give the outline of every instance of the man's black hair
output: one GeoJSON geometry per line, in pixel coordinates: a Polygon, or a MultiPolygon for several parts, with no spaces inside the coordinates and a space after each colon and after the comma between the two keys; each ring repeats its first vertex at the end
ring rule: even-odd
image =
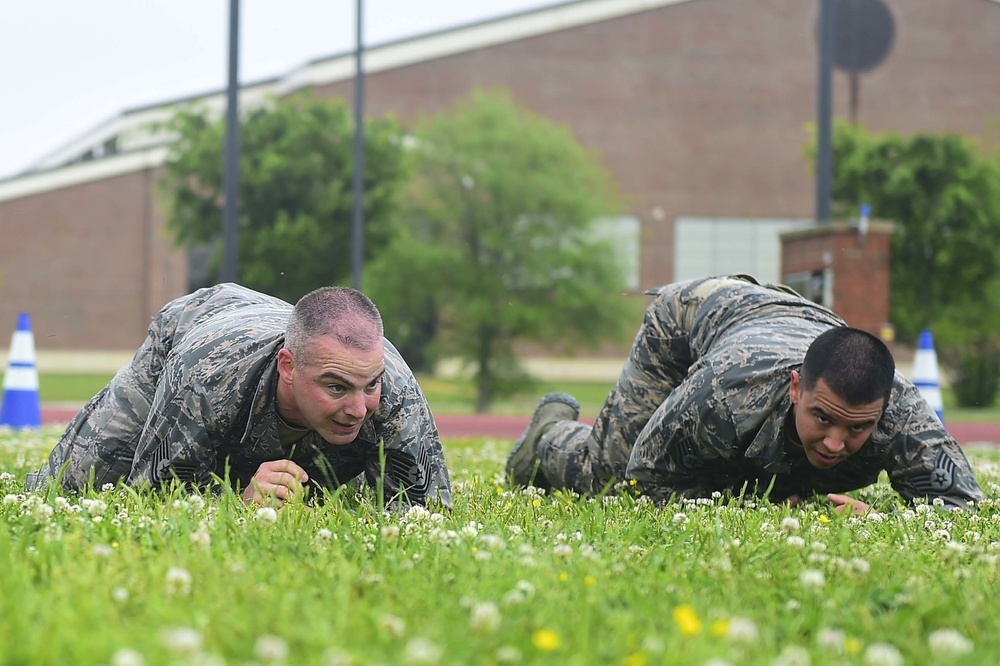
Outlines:
{"type": "Polygon", "coordinates": [[[812,392],[819,380],[823,380],[830,390],[851,405],[861,405],[882,400],[884,405],[888,403],[893,384],[895,365],[891,352],[879,338],[865,331],[849,327],[837,327],[824,332],[813,341],[808,349],[800,371],[800,376],[803,388],[812,392]]]}

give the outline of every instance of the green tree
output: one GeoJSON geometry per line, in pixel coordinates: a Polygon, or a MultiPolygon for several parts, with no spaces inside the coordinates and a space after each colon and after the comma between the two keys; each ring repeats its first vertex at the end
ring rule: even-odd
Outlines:
{"type": "Polygon", "coordinates": [[[417,349],[433,335],[435,347],[422,349],[433,361],[435,351],[460,358],[471,368],[477,389],[476,411],[487,411],[494,398],[522,387],[527,378],[516,356],[518,342],[557,343],[562,348],[594,343],[620,332],[625,319],[624,272],[613,246],[595,231],[595,222],[623,210],[612,179],[596,156],[582,147],[568,129],[518,106],[507,93],[480,91],[456,102],[449,110],[421,119],[413,131],[414,177],[402,202],[406,230],[366,273],[366,283],[386,314],[391,338],[417,349]]]}
{"type": "MultiPolygon", "coordinates": [[[[241,118],[240,199],[238,251],[240,283],[293,302],[313,288],[348,281],[351,274],[352,169],[353,120],[343,100],[315,100],[308,96],[296,96],[250,110],[241,118]]],[[[172,147],[159,186],[167,206],[167,227],[177,245],[188,248],[210,245],[214,250],[208,282],[216,282],[221,264],[221,245],[225,122],[201,110],[180,111],[168,126],[180,136],[172,147]]],[[[391,119],[365,121],[365,257],[374,257],[393,235],[397,192],[406,180],[400,126],[391,119]]]]}
{"type": "Polygon", "coordinates": [[[871,134],[861,126],[838,121],[833,138],[833,199],[837,216],[853,217],[862,202],[870,203],[874,217],[892,220],[895,225],[891,248],[890,316],[901,341],[913,342],[922,329],[932,329],[942,363],[949,369],[961,405],[992,404],[997,392],[996,370],[1000,365],[1000,254],[994,239],[1000,237],[1000,165],[995,154],[984,153],[972,140],[952,134],[903,136],[894,133],[871,134]]]}
{"type": "Polygon", "coordinates": [[[836,124],[833,141],[833,197],[840,217],[854,216],[861,202],[870,203],[874,217],[892,220],[896,226],[892,239],[891,272],[891,318],[902,341],[913,341],[921,330],[938,322],[958,293],[980,301],[986,296],[986,288],[1000,267],[995,243],[983,240],[997,238],[1000,227],[1000,174],[996,159],[982,154],[970,140],[954,134],[901,136],[894,133],[870,134],[861,126],[841,121],[836,124]]]}

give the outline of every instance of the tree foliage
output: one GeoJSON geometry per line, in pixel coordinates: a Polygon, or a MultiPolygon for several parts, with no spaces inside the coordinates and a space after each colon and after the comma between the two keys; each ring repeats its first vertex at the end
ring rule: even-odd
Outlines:
{"type": "MultiPolygon", "coordinates": [[[[241,134],[238,245],[239,281],[246,286],[295,302],[302,294],[321,286],[344,282],[350,278],[352,237],[353,120],[343,100],[315,100],[305,95],[279,100],[245,113],[241,120],[241,134]]],[[[180,137],[171,149],[160,186],[167,208],[167,227],[179,247],[194,248],[208,244],[215,248],[208,282],[217,282],[221,261],[225,121],[200,110],[179,111],[169,125],[180,137]]],[[[365,257],[377,256],[393,234],[397,193],[405,178],[400,126],[390,119],[365,121],[365,257]]]]}
{"type": "Polygon", "coordinates": [[[921,330],[937,323],[958,295],[981,301],[1000,266],[996,244],[985,240],[997,238],[1000,231],[1000,176],[996,159],[980,153],[971,141],[953,134],[901,136],[893,133],[872,135],[860,126],[838,121],[833,138],[833,197],[842,216],[854,215],[862,202],[870,203],[874,217],[892,220],[896,226],[892,239],[891,272],[891,318],[902,340],[913,341],[921,330]]]}
{"type": "Polygon", "coordinates": [[[852,216],[862,202],[870,203],[874,217],[890,220],[896,225],[891,244],[890,316],[901,341],[912,343],[923,329],[932,329],[942,362],[950,371],[961,404],[992,403],[997,391],[996,370],[1000,365],[1000,252],[995,239],[1000,238],[1000,164],[996,155],[983,152],[971,140],[953,134],[901,136],[895,133],[871,134],[860,126],[838,121],[833,138],[833,196],[839,217],[852,216]]]}
{"type": "Polygon", "coordinates": [[[568,130],[519,106],[504,92],[477,91],[442,113],[421,119],[414,130],[414,176],[403,198],[403,219],[407,229],[366,274],[366,282],[385,313],[392,338],[432,356],[435,349],[422,346],[433,335],[437,351],[466,360],[474,374],[477,390],[477,411],[486,411],[495,395],[504,394],[526,378],[515,356],[517,342],[576,344],[593,343],[621,331],[625,303],[623,269],[613,246],[594,232],[596,220],[622,211],[612,178],[596,156],[582,147],[568,130]]]}

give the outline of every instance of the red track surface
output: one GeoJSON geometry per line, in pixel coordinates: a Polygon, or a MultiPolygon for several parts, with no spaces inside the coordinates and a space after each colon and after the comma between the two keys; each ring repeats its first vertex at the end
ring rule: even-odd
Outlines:
{"type": "MultiPolygon", "coordinates": [[[[449,438],[472,437],[490,437],[515,440],[519,437],[530,421],[529,416],[479,415],[437,415],[436,419],[441,436],[449,438]]],[[[947,423],[948,430],[959,443],[988,442],[1000,444],[1000,423],[947,423]]],[[[42,420],[44,424],[65,424],[76,414],[76,409],[61,407],[53,407],[42,405],[42,420]]],[[[581,419],[589,424],[593,420],[581,419]]]]}

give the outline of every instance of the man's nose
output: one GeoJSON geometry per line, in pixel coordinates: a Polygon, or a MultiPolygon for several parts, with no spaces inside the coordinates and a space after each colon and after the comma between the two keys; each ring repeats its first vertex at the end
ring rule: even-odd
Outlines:
{"type": "Polygon", "coordinates": [[[346,406],[345,411],[352,416],[357,417],[363,417],[366,413],[366,405],[365,394],[361,391],[351,393],[346,406]]]}
{"type": "Polygon", "coordinates": [[[842,428],[832,428],[828,431],[824,440],[824,444],[829,452],[833,453],[837,453],[843,450],[846,445],[846,431],[842,428]]]}

